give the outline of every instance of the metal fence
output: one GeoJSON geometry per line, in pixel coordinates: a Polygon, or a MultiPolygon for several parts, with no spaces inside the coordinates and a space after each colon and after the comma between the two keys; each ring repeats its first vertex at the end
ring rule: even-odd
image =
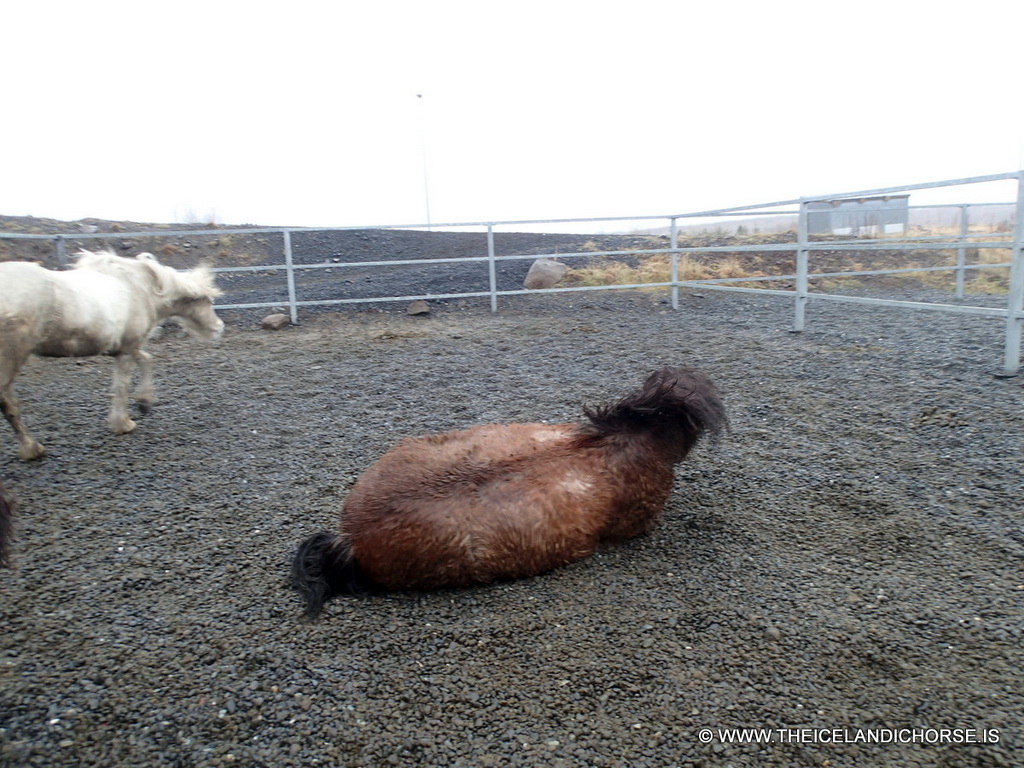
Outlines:
{"type": "MultiPolygon", "coordinates": [[[[294,263],[292,233],[372,229],[367,227],[319,228],[267,228],[164,231],[123,233],[133,238],[187,236],[191,237],[245,234],[281,234],[284,263],[255,266],[218,267],[215,273],[282,271],[291,321],[296,324],[300,307],[401,301],[488,298],[492,312],[497,312],[499,296],[608,290],[666,288],[670,292],[672,308],[678,309],[680,288],[756,293],[790,299],[794,302],[793,332],[805,330],[807,305],[813,301],[849,302],[1005,318],[1004,358],[1000,375],[1013,376],[1019,372],[1024,310],[1024,171],[772,202],[764,204],[659,216],[532,220],[433,224],[429,229],[486,231],[486,254],[476,257],[346,262],[294,263]],[[946,235],[883,237],[869,239],[817,240],[810,234],[809,215],[816,203],[1000,181],[1016,181],[1015,211],[1013,234],[970,233],[968,221],[971,205],[962,203],[959,232],[946,235]],[[296,287],[297,270],[336,269],[462,263],[485,262],[488,268],[488,291],[316,300],[301,300],[296,287]],[[815,279],[946,271],[956,273],[956,298],[963,298],[966,273],[988,269],[1009,269],[1006,307],[911,301],[813,292],[809,282],[815,279]],[[667,255],[670,265],[669,281],[610,285],[498,290],[497,264],[504,261],[531,260],[547,257],[564,261],[580,258],[667,255]],[[668,247],[622,251],[496,255],[495,233],[499,228],[580,225],[580,228],[642,222],[668,222],[668,247]],[[738,244],[698,247],[679,245],[680,225],[691,221],[779,215],[797,216],[796,242],[773,244],[738,244]],[[679,259],[689,254],[764,252],[781,251],[795,254],[795,274],[689,280],[679,280],[679,259]],[[956,265],[813,273],[809,267],[814,254],[821,251],[913,251],[923,249],[956,252],[956,265]],[[967,264],[968,249],[1005,249],[1007,261],[993,264],[967,264]],[[792,281],[793,289],[751,287],[751,283],[784,281],[792,281]]],[[[60,263],[66,263],[66,239],[111,238],[111,233],[86,233],[71,235],[35,235],[0,233],[0,238],[28,238],[53,240],[60,263]]],[[[256,309],[280,306],[282,301],[217,305],[219,309],[256,309]]],[[[425,229],[424,225],[395,225],[373,229],[425,229]]]]}

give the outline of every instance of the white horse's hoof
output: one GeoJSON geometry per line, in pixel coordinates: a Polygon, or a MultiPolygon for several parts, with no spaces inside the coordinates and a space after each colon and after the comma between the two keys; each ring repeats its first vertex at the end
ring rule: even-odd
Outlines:
{"type": "Polygon", "coordinates": [[[109,424],[111,431],[116,434],[126,434],[132,432],[137,426],[135,422],[129,418],[116,421],[111,421],[109,424]]]}
{"type": "Polygon", "coordinates": [[[18,454],[19,459],[23,461],[30,461],[38,459],[45,455],[45,450],[41,444],[33,440],[26,444],[19,447],[18,454]]]}

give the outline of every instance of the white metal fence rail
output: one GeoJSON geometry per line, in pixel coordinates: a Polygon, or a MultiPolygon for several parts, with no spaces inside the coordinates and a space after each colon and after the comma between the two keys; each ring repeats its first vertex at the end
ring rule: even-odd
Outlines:
{"type": "MultiPolygon", "coordinates": [[[[214,268],[221,273],[284,271],[291,322],[298,322],[299,307],[398,301],[489,298],[492,312],[498,311],[498,296],[665,287],[670,290],[672,308],[678,309],[680,288],[756,293],[789,298],[794,301],[793,332],[805,330],[807,306],[811,301],[834,301],[959,313],[1005,318],[1004,354],[1001,375],[1012,376],[1019,372],[1024,310],[1024,171],[781,201],[758,205],[656,216],[432,224],[433,229],[486,229],[487,254],[475,257],[296,264],[293,259],[292,233],[377,229],[423,229],[425,225],[398,225],[383,227],[304,228],[268,228],[138,232],[124,233],[131,237],[216,236],[240,234],[281,234],[283,242],[283,264],[214,268]],[[971,234],[967,226],[968,204],[961,207],[960,231],[956,235],[940,236],[814,241],[808,231],[809,203],[827,199],[859,198],[920,190],[1011,180],[1017,183],[1013,234],[1005,237],[971,234]],[[300,300],[294,274],[300,270],[336,269],[460,263],[486,262],[488,266],[488,291],[320,300],[300,300]],[[809,288],[811,279],[941,271],[955,271],[957,298],[963,297],[965,274],[970,270],[1009,269],[1009,286],[1005,308],[943,303],[907,301],[812,292],[809,288]],[[669,281],[611,285],[503,290],[497,288],[497,262],[549,257],[567,261],[576,258],[657,255],[669,256],[671,273],[669,281]],[[540,254],[496,255],[495,230],[500,227],[654,221],[669,221],[669,247],[638,250],[540,254]],[[741,216],[794,215],[798,216],[796,243],[685,247],[679,245],[679,222],[741,216]],[[761,253],[771,251],[795,252],[796,273],[787,275],[679,280],[679,258],[690,253],[761,253]],[[907,251],[924,249],[956,251],[956,265],[833,272],[811,272],[809,263],[815,251],[907,251]],[[966,264],[966,249],[1006,249],[1007,261],[994,264],[966,264]],[[751,282],[794,281],[793,290],[748,287],[751,282]]],[[[47,239],[54,242],[60,262],[66,264],[66,239],[111,238],[111,233],[63,235],[32,235],[0,232],[0,238],[47,239]]],[[[217,305],[219,309],[254,309],[280,306],[282,301],[217,305]]]]}

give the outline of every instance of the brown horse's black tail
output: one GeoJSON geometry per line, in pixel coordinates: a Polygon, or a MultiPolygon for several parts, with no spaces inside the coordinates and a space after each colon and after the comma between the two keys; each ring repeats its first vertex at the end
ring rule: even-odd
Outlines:
{"type": "Polygon", "coordinates": [[[10,549],[10,544],[13,538],[14,516],[14,503],[7,494],[4,486],[0,483],[0,567],[11,568],[10,549]]]}
{"type": "Polygon", "coordinates": [[[584,409],[589,422],[584,427],[584,433],[590,436],[657,434],[669,447],[676,461],[683,459],[703,436],[716,436],[728,426],[728,419],[717,389],[709,377],[696,369],[667,367],[649,374],[641,389],[618,401],[601,407],[584,409]]]}
{"type": "Polygon", "coordinates": [[[319,615],[325,602],[336,594],[362,595],[370,591],[370,586],[364,577],[351,553],[347,540],[341,536],[322,531],[309,537],[300,544],[293,560],[291,573],[293,586],[300,592],[305,603],[305,615],[313,619],[319,615]]]}

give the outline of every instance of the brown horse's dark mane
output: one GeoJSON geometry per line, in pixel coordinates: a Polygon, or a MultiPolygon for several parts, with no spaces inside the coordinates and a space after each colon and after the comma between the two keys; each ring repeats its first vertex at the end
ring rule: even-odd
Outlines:
{"type": "Polygon", "coordinates": [[[683,459],[704,434],[715,437],[728,426],[728,420],[716,388],[706,376],[692,369],[678,368],[666,368],[651,374],[640,389],[616,402],[596,407],[584,407],[584,413],[589,423],[581,425],[580,433],[589,437],[606,437],[610,435],[635,435],[641,433],[650,433],[661,438],[663,443],[678,456],[677,461],[683,459]]]}

